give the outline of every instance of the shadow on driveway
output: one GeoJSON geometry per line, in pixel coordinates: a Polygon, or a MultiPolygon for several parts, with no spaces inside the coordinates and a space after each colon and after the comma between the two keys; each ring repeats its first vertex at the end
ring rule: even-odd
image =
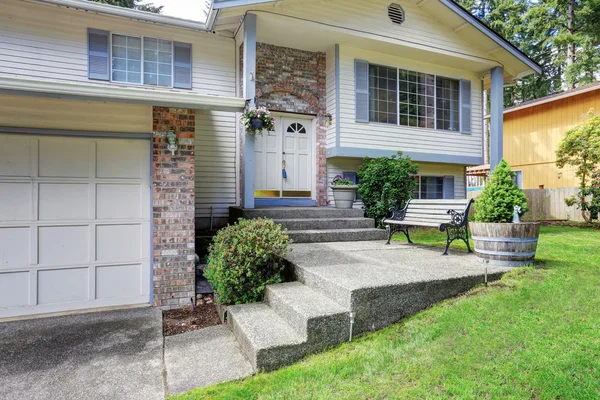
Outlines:
{"type": "Polygon", "coordinates": [[[164,399],[162,351],[163,353],[162,316],[160,310],[149,308],[132,309],[0,323],[0,399],[164,399]]]}

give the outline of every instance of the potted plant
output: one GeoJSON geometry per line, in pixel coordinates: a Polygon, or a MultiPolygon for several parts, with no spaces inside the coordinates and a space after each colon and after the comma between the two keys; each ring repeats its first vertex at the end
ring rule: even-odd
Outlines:
{"type": "Polygon", "coordinates": [[[345,209],[351,209],[353,205],[355,199],[358,186],[348,179],[338,175],[333,179],[331,188],[333,192],[333,196],[336,208],[345,209]]]}
{"type": "Polygon", "coordinates": [[[275,120],[268,109],[264,107],[255,108],[253,107],[245,111],[240,118],[240,122],[247,135],[255,137],[258,134],[262,135],[265,130],[268,132],[275,130],[274,124],[275,120]]]}
{"type": "Polygon", "coordinates": [[[475,246],[475,252],[479,261],[495,265],[512,266],[519,266],[532,263],[534,259],[538,240],[540,227],[538,223],[526,223],[520,222],[520,217],[528,210],[527,198],[521,189],[519,189],[514,180],[515,174],[505,160],[501,160],[493,172],[481,195],[475,202],[475,211],[474,220],[469,224],[475,246]]]}

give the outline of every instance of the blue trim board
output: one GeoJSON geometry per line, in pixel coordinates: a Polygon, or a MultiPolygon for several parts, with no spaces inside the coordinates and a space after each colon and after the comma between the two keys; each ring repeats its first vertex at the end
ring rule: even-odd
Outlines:
{"type": "Polygon", "coordinates": [[[264,3],[274,2],[278,0],[214,0],[212,8],[215,10],[220,10],[220,9],[236,7],[247,6],[264,3]]]}
{"type": "Polygon", "coordinates": [[[316,200],[306,199],[280,199],[276,198],[272,199],[266,198],[255,198],[255,206],[258,207],[286,206],[316,206],[316,200]]]}
{"type": "MultiPolygon", "coordinates": [[[[413,161],[420,162],[425,162],[446,163],[464,165],[479,165],[483,164],[483,157],[464,156],[441,154],[416,152],[408,151],[403,151],[403,155],[408,155],[413,161]]],[[[389,157],[398,153],[397,151],[391,150],[384,150],[364,148],[342,147],[328,148],[326,152],[327,158],[338,157],[345,157],[360,158],[369,157],[373,158],[382,157],[389,157]]]]}
{"type": "Polygon", "coordinates": [[[335,46],[335,94],[336,98],[335,99],[336,127],[335,131],[336,137],[336,147],[340,147],[340,100],[340,47],[338,43],[335,46]]]}
{"type": "Polygon", "coordinates": [[[42,136],[58,136],[81,137],[115,138],[143,140],[152,140],[152,133],[137,133],[115,132],[85,131],[66,130],[54,129],[27,128],[13,127],[0,127],[0,133],[13,134],[24,134],[42,136]]]}

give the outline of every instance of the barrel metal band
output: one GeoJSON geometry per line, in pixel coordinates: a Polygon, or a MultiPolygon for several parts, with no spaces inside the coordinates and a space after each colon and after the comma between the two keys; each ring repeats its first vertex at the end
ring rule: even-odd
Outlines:
{"type": "Polygon", "coordinates": [[[472,236],[473,241],[474,240],[480,241],[495,242],[505,242],[524,243],[537,242],[539,238],[517,238],[499,237],[493,238],[495,237],[490,237],[472,236]]]}
{"type": "Polygon", "coordinates": [[[488,250],[484,250],[478,249],[476,247],[475,252],[478,253],[491,255],[498,256],[503,256],[524,257],[531,257],[535,256],[536,252],[505,252],[488,250]]]}

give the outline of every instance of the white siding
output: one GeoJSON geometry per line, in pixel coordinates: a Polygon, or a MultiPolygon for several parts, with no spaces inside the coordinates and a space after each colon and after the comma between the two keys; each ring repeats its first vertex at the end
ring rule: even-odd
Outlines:
{"type": "Polygon", "coordinates": [[[326,56],[326,107],[328,112],[332,117],[332,123],[327,127],[326,142],[326,147],[329,148],[335,147],[336,141],[336,127],[338,123],[338,116],[336,112],[336,79],[335,56],[335,47],[328,49],[326,56]]]}
{"type": "Polygon", "coordinates": [[[0,95],[0,126],[26,128],[77,130],[111,132],[144,133],[148,134],[152,132],[152,107],[147,105],[138,105],[68,100],[22,96],[0,95]]]}
{"type": "Polygon", "coordinates": [[[29,78],[86,82],[100,82],[88,80],[87,65],[87,28],[93,28],[131,35],[142,35],[192,44],[193,68],[192,74],[193,91],[205,94],[228,96],[235,96],[235,74],[234,43],[233,39],[219,37],[212,34],[140,22],[43,4],[12,0],[3,0],[0,16],[0,75],[29,78]]]}
{"type": "Polygon", "coordinates": [[[405,58],[343,46],[340,50],[340,122],[341,126],[340,137],[340,147],[365,148],[383,150],[398,150],[416,152],[452,155],[482,157],[482,138],[481,85],[477,75],[466,71],[444,67],[444,66],[424,63],[405,58]],[[354,59],[368,60],[370,63],[400,68],[458,79],[466,79],[471,80],[472,93],[472,130],[471,134],[430,129],[409,127],[378,123],[355,123],[354,59]]]}
{"type": "Polygon", "coordinates": [[[221,226],[226,224],[229,213],[229,207],[236,205],[238,185],[238,174],[236,168],[236,117],[235,113],[207,111],[197,111],[196,115],[195,138],[195,156],[196,176],[195,180],[196,208],[196,228],[205,229],[210,226],[211,206],[214,206],[214,226],[221,226]]]}
{"type": "MultiPolygon", "coordinates": [[[[454,176],[454,194],[456,199],[462,199],[466,198],[465,187],[464,166],[453,164],[425,163],[419,161],[419,175],[424,176],[454,176]]],[[[356,172],[362,163],[362,159],[354,158],[337,157],[328,159],[327,172],[327,180],[330,184],[336,175],[340,175],[344,172],[356,172]]],[[[332,191],[328,186],[327,199],[330,204],[334,204],[333,199],[332,191]]],[[[359,202],[359,205],[363,203],[359,202]]]]}

